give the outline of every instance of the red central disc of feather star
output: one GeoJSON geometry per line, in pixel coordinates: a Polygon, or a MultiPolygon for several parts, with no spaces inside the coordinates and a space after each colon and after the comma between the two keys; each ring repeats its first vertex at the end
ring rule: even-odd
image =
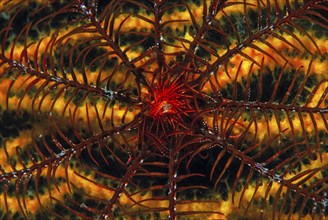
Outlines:
{"type": "Polygon", "coordinates": [[[155,87],[151,92],[150,96],[150,100],[148,103],[148,108],[149,110],[148,115],[154,119],[157,120],[165,121],[171,124],[176,122],[181,121],[183,115],[187,116],[193,110],[190,106],[191,96],[186,94],[187,93],[186,86],[182,83],[179,84],[177,80],[173,82],[171,82],[164,84],[159,83],[153,87],[155,87]]]}

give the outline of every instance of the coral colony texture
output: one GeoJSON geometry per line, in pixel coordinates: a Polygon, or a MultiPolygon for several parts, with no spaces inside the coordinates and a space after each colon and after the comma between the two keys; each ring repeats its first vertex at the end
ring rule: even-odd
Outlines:
{"type": "Polygon", "coordinates": [[[328,2],[324,0],[201,0],[197,1],[181,0],[88,0],[16,1],[0,0],[0,219],[328,219],[328,2]]]}

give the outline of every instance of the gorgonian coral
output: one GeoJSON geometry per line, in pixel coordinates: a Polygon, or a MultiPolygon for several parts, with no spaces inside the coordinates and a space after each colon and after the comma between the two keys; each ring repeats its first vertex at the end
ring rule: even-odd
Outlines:
{"type": "Polygon", "coordinates": [[[14,1],[0,0],[0,199],[1,218],[14,219],[167,219],[268,219],[327,218],[328,143],[327,0],[289,0],[205,0],[199,1],[177,0],[114,0],[108,1],[94,0],[52,1],[24,0],[14,1]]]}

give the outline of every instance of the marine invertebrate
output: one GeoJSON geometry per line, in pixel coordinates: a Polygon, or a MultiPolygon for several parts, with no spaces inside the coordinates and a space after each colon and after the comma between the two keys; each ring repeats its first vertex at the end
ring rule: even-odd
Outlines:
{"type": "Polygon", "coordinates": [[[0,164],[1,218],[39,219],[51,215],[55,218],[111,219],[122,217],[126,219],[161,218],[177,219],[190,218],[231,219],[244,217],[255,218],[322,218],[327,216],[327,168],[328,116],[327,37],[327,2],[323,0],[295,1],[206,1],[146,1],[123,0],[111,1],[42,1],[0,1],[0,79],[1,133],[0,164]]]}

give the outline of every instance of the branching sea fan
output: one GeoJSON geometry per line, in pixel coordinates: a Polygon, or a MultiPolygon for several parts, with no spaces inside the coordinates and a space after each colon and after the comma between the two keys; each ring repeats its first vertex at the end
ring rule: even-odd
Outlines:
{"type": "Polygon", "coordinates": [[[0,0],[0,219],[325,219],[328,215],[328,5],[325,0],[86,0],[0,0]]]}

